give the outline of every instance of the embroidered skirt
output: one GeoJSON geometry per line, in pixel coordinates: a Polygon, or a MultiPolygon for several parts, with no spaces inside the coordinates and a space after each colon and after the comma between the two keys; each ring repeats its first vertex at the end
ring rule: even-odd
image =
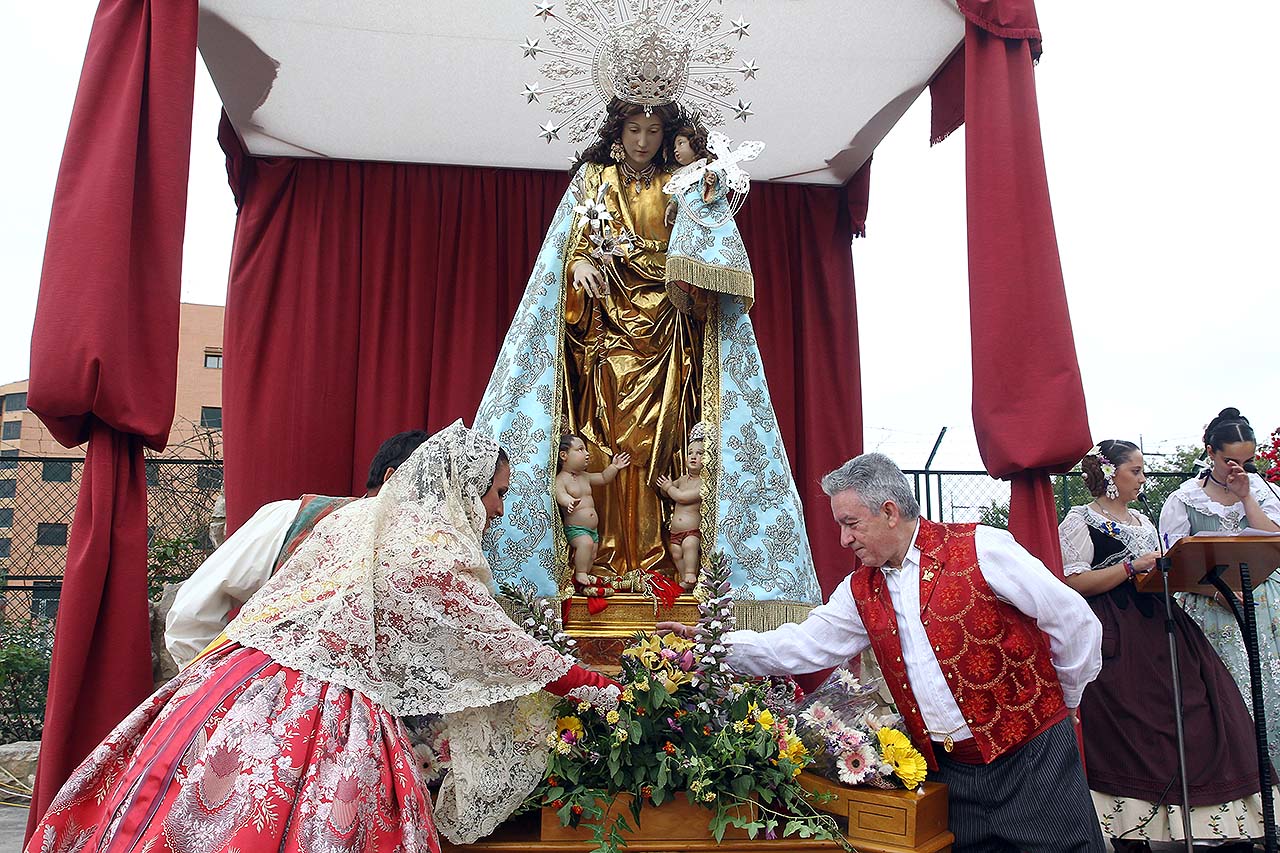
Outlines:
{"type": "MultiPolygon", "coordinates": [[[[1170,840],[1182,838],[1182,802],[1178,773],[1174,710],[1170,690],[1169,654],[1162,597],[1135,592],[1127,585],[1087,600],[1103,627],[1101,673],[1084,691],[1081,712],[1087,778],[1101,828],[1107,836],[1170,840]]],[[[1225,666],[1193,620],[1176,604],[1172,609],[1182,693],[1193,832],[1196,838],[1247,838],[1262,831],[1256,750],[1252,742],[1252,721],[1225,666]]]]}
{"type": "Polygon", "coordinates": [[[306,853],[440,853],[429,801],[419,782],[414,754],[402,723],[361,694],[281,666],[262,652],[229,643],[203,656],[136,709],[93,752],[66,783],[34,832],[30,850],[145,850],[149,853],[216,853],[270,851],[306,853]]]}

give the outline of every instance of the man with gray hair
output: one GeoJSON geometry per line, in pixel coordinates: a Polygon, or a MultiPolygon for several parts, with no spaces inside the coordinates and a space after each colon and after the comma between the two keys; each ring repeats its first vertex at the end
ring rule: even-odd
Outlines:
{"type": "MultiPolygon", "coordinates": [[[[1084,688],[1101,669],[1101,625],[1086,603],[1005,531],[973,524],[941,524],[920,517],[918,503],[902,471],[885,455],[873,453],[854,458],[822,479],[844,546],[855,552],[855,569],[805,621],[767,632],[737,631],[726,634],[732,668],[748,675],[809,673],[840,664],[871,647],[913,741],[926,758],[933,778],[948,784],[955,853],[1001,851],[1101,853],[1106,849],[1092,804],[1075,739],[1073,721],[1084,688]]],[[[657,626],[689,636],[692,630],[675,622],[657,626]]]]}

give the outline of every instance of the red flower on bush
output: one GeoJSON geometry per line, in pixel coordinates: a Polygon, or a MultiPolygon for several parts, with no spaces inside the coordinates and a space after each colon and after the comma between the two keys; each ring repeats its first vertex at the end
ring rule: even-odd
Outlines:
{"type": "Polygon", "coordinates": [[[669,755],[673,755],[677,750],[676,746],[670,741],[666,741],[663,746],[663,751],[669,755]]]}
{"type": "Polygon", "coordinates": [[[576,816],[580,816],[583,812],[583,806],[576,804],[571,807],[572,813],[576,816]]]}

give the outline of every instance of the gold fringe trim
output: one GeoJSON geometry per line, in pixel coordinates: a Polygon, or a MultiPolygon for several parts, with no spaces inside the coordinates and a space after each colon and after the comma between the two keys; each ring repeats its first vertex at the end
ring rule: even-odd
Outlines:
{"type": "Polygon", "coordinates": [[[738,600],[734,602],[735,628],[757,631],[769,631],[788,623],[799,623],[805,620],[815,605],[789,601],[750,601],[738,600]]]}
{"type": "Polygon", "coordinates": [[[691,296],[671,283],[682,280],[704,290],[743,297],[745,309],[749,312],[754,300],[754,278],[751,272],[713,265],[685,256],[676,256],[668,254],[666,264],[666,278],[669,299],[683,311],[691,311],[692,301],[691,296]]]}
{"type": "Polygon", "coordinates": [[[720,374],[720,345],[721,339],[719,298],[711,300],[707,308],[703,334],[703,362],[701,396],[701,420],[704,425],[704,465],[700,488],[700,532],[703,545],[700,549],[700,566],[703,573],[710,571],[710,560],[717,547],[718,505],[718,480],[721,467],[720,440],[721,395],[720,374]]]}

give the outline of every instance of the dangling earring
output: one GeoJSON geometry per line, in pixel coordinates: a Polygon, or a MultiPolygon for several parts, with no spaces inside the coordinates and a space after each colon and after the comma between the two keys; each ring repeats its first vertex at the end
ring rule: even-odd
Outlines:
{"type": "Polygon", "coordinates": [[[626,153],[624,148],[620,141],[615,141],[610,148],[610,155],[614,161],[620,163],[624,161],[626,157],[626,153]]]}
{"type": "Polygon", "coordinates": [[[1113,478],[1108,476],[1105,481],[1106,485],[1105,493],[1106,497],[1113,500],[1119,497],[1118,489],[1113,478]]]}

